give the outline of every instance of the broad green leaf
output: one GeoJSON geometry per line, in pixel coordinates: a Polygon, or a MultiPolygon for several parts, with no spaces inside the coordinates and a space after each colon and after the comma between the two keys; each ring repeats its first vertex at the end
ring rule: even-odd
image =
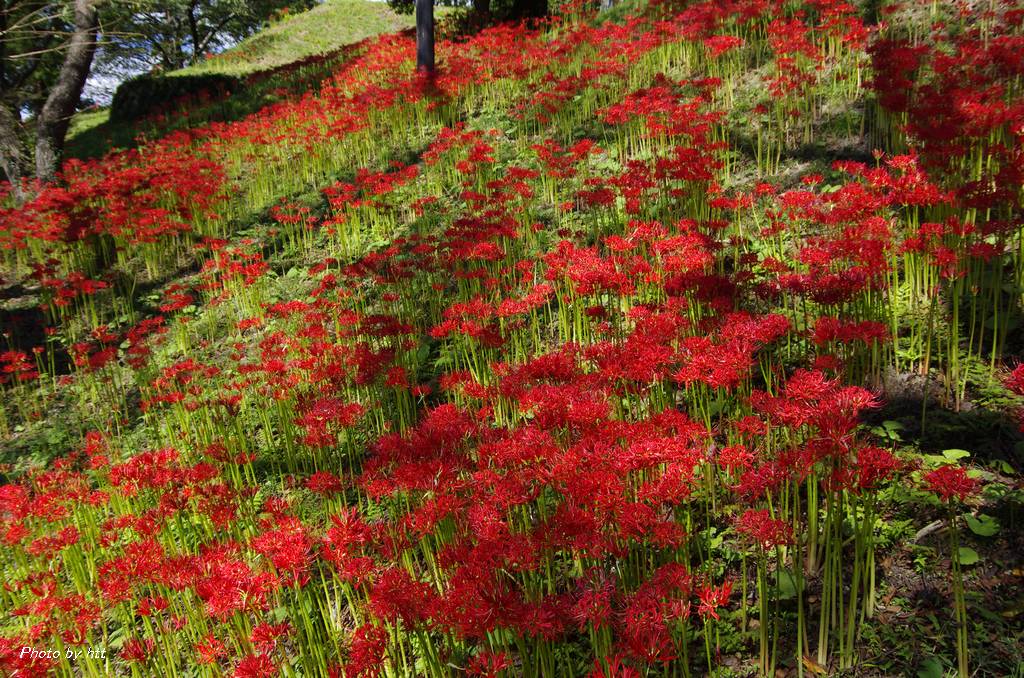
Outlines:
{"type": "Polygon", "coordinates": [[[956,460],[970,456],[970,452],[960,449],[952,448],[954,449],[949,449],[943,450],[942,455],[947,459],[952,460],[956,460]]]}
{"type": "Polygon", "coordinates": [[[970,514],[965,514],[964,518],[968,526],[973,533],[979,536],[989,537],[994,535],[999,531],[1000,526],[997,520],[993,517],[983,514],[981,514],[976,517],[970,514]]]}
{"type": "Polygon", "coordinates": [[[796,578],[794,574],[788,569],[776,570],[776,575],[779,591],[779,596],[780,600],[787,600],[795,598],[798,590],[796,578]]]}
{"type": "Polygon", "coordinates": [[[930,657],[921,663],[917,673],[918,678],[943,678],[944,674],[944,669],[940,661],[935,657],[930,657]]]}
{"type": "Polygon", "coordinates": [[[967,547],[959,547],[959,554],[960,564],[966,566],[972,565],[978,563],[980,560],[980,556],[974,549],[967,547]]]}

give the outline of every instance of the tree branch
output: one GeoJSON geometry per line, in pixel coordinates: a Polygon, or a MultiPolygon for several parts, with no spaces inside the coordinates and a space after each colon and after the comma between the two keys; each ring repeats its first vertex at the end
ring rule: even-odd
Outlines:
{"type": "Polygon", "coordinates": [[[198,55],[203,53],[210,42],[230,21],[238,16],[232,12],[227,15],[224,19],[208,32],[206,36],[199,46],[194,46],[194,53],[193,57],[194,61],[198,59],[198,55]]]}

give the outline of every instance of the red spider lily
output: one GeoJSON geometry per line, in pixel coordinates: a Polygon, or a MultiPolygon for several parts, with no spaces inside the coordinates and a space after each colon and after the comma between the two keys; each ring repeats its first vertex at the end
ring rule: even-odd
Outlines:
{"type": "Polygon", "coordinates": [[[742,38],[730,35],[716,35],[704,39],[703,44],[708,51],[711,58],[716,58],[725,53],[743,46],[745,42],[742,38]]]}
{"type": "Polygon", "coordinates": [[[325,496],[329,496],[343,491],[344,487],[342,479],[327,471],[320,471],[307,478],[304,482],[305,487],[318,494],[325,496]]]}
{"type": "Polygon", "coordinates": [[[607,676],[611,676],[615,678],[638,678],[642,675],[640,671],[626,663],[626,657],[622,655],[616,655],[607,662],[607,669],[601,659],[595,660],[594,666],[590,674],[590,678],[604,678],[607,676]]]}
{"type": "Polygon", "coordinates": [[[34,363],[30,361],[28,354],[21,351],[10,350],[0,354],[0,385],[15,381],[21,382],[28,381],[38,378],[39,374],[34,363]]]}
{"type": "Polygon", "coordinates": [[[388,640],[388,634],[386,629],[380,626],[362,625],[353,632],[349,649],[349,659],[345,666],[346,675],[350,674],[354,676],[377,676],[380,672],[380,667],[386,651],[388,640]]]}
{"type": "Polygon", "coordinates": [[[221,556],[205,565],[206,574],[196,583],[196,593],[204,601],[207,613],[218,619],[226,619],[237,612],[251,610],[261,610],[266,604],[267,595],[276,588],[275,578],[270,573],[256,573],[242,561],[232,559],[228,556],[221,556]]]}
{"type": "Polygon", "coordinates": [[[755,408],[763,411],[780,423],[796,428],[811,423],[823,433],[833,437],[840,437],[849,432],[856,426],[858,416],[863,410],[878,406],[877,398],[865,389],[858,387],[841,387],[837,380],[828,380],[822,372],[798,370],[788,380],[779,397],[772,397],[759,391],[752,394],[751,401],[755,408]]]}
{"type": "Polygon", "coordinates": [[[510,668],[513,664],[511,657],[505,652],[481,652],[473,657],[466,669],[468,675],[473,676],[480,676],[484,678],[496,678],[504,671],[510,668]]]}
{"type": "Polygon", "coordinates": [[[978,481],[968,476],[967,471],[962,467],[955,465],[943,465],[925,474],[923,478],[927,489],[946,502],[951,502],[954,497],[963,502],[978,492],[980,488],[978,481]]]}
{"type": "Polygon", "coordinates": [[[126,661],[133,663],[145,663],[152,655],[155,645],[155,641],[151,638],[143,640],[133,638],[126,641],[122,647],[119,656],[123,657],[126,661]]]}
{"type": "Polygon", "coordinates": [[[231,678],[271,678],[279,674],[279,670],[269,656],[261,653],[246,656],[237,664],[231,678]]]}
{"type": "Polygon", "coordinates": [[[1004,380],[1004,384],[1014,393],[1018,395],[1024,395],[1024,363],[1017,366],[1004,380]]]}
{"type": "Polygon", "coordinates": [[[763,550],[768,550],[791,543],[793,538],[792,526],[786,522],[772,518],[768,510],[764,509],[760,510],[748,509],[740,517],[737,523],[737,531],[748,537],[763,550]]]}
{"type": "Polygon", "coordinates": [[[698,612],[705,620],[712,618],[718,621],[719,617],[717,612],[717,608],[727,606],[732,589],[732,582],[726,581],[719,587],[714,587],[709,584],[698,587],[696,591],[696,595],[700,601],[698,612]]]}
{"type": "Polygon", "coordinates": [[[608,626],[612,623],[612,605],[615,594],[614,582],[609,578],[603,577],[601,572],[595,571],[596,581],[588,582],[578,596],[573,608],[573,616],[577,623],[584,628],[588,625],[596,629],[608,626]]]}
{"type": "Polygon", "coordinates": [[[254,627],[250,639],[256,649],[261,653],[268,654],[274,649],[282,636],[286,636],[290,632],[291,628],[287,622],[272,625],[264,622],[254,627]]]}
{"type": "Polygon", "coordinates": [[[393,567],[385,570],[377,575],[369,594],[369,606],[377,618],[393,623],[399,620],[413,628],[429,618],[429,611],[433,604],[432,587],[426,583],[413,581],[408,573],[403,568],[393,567]]]}
{"type": "Polygon", "coordinates": [[[867,446],[857,450],[856,467],[856,485],[861,490],[873,490],[882,482],[890,478],[897,472],[902,469],[905,465],[886,449],[871,446],[867,446]]]}
{"type": "Polygon", "coordinates": [[[842,344],[848,344],[859,342],[870,345],[887,341],[890,333],[889,328],[882,323],[871,321],[843,321],[837,318],[823,317],[816,321],[813,334],[813,341],[820,346],[835,342],[842,344]]]}
{"type": "Polygon", "coordinates": [[[252,549],[266,557],[277,571],[297,577],[308,568],[312,559],[312,543],[300,521],[293,518],[281,518],[274,527],[255,537],[252,542],[252,549]]]}
{"type": "Polygon", "coordinates": [[[199,656],[197,662],[202,665],[210,665],[215,663],[227,655],[227,650],[223,642],[214,637],[212,634],[208,634],[204,639],[196,643],[196,650],[199,656]]]}
{"type": "Polygon", "coordinates": [[[138,610],[139,615],[147,617],[166,610],[168,606],[168,601],[164,598],[160,596],[151,596],[142,600],[139,605],[138,610]]]}
{"type": "Polygon", "coordinates": [[[359,403],[345,403],[335,398],[321,398],[311,403],[295,422],[306,429],[304,441],[309,446],[327,446],[335,444],[337,433],[341,430],[353,426],[356,422],[365,412],[365,408],[359,403]]]}

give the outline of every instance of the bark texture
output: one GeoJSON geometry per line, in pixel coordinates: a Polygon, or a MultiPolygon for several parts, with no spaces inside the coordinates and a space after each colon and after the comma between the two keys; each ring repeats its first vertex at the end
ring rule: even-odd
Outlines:
{"type": "Polygon", "coordinates": [[[21,123],[17,115],[9,106],[0,104],[0,164],[7,179],[11,185],[15,198],[20,204],[26,197],[22,187],[22,180],[30,175],[29,161],[21,123]]]}
{"type": "Polygon", "coordinates": [[[36,178],[44,184],[54,181],[62,159],[65,139],[71,117],[74,113],[90,70],[96,47],[99,29],[96,0],[74,0],[74,27],[59,74],[37,118],[37,134],[35,154],[36,166],[36,178]]]}
{"type": "Polygon", "coordinates": [[[434,26],[434,15],[433,0],[415,0],[416,37],[417,45],[417,69],[433,75],[435,69],[434,26]]]}

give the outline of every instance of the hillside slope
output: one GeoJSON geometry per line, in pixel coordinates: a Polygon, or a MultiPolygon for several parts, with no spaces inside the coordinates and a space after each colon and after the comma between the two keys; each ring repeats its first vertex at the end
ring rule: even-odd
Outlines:
{"type": "Polygon", "coordinates": [[[345,46],[379,34],[400,31],[412,27],[414,23],[411,15],[399,15],[392,11],[385,2],[372,2],[365,0],[328,0],[310,10],[298,13],[276,23],[232,48],[210,58],[195,66],[183,69],[180,73],[212,72],[234,74],[245,74],[273,69],[314,55],[331,53],[345,46]]]}
{"type": "Polygon", "coordinates": [[[283,676],[772,676],[1013,675],[1024,667],[1022,481],[1024,245],[1020,225],[1024,171],[1023,15],[1010,10],[880,5],[885,24],[838,0],[707,0],[624,7],[609,19],[576,4],[540,27],[495,26],[460,41],[439,40],[437,78],[416,74],[413,36],[399,32],[372,37],[309,70],[280,67],[267,105],[249,94],[183,111],[136,148],[68,164],[66,185],[50,187],[25,206],[0,209],[1,298],[32,299],[14,329],[40,343],[0,353],[0,563],[0,670],[13,675],[258,677],[283,676]]]}
{"type": "Polygon", "coordinates": [[[72,121],[68,138],[68,152],[71,157],[84,158],[98,157],[113,148],[130,146],[139,134],[152,138],[183,125],[204,122],[215,115],[221,120],[237,117],[271,103],[281,88],[291,91],[310,87],[323,78],[344,59],[344,48],[376,35],[407,29],[414,25],[411,16],[395,14],[385,3],[366,0],[327,0],[320,5],[278,21],[235,46],[196,65],[164,74],[168,78],[204,74],[247,76],[251,85],[236,92],[225,107],[216,102],[206,106],[192,101],[183,106],[176,102],[165,102],[161,117],[134,123],[110,123],[108,108],[77,113],[72,121]],[[302,73],[296,73],[296,64],[306,64],[302,73]]]}

